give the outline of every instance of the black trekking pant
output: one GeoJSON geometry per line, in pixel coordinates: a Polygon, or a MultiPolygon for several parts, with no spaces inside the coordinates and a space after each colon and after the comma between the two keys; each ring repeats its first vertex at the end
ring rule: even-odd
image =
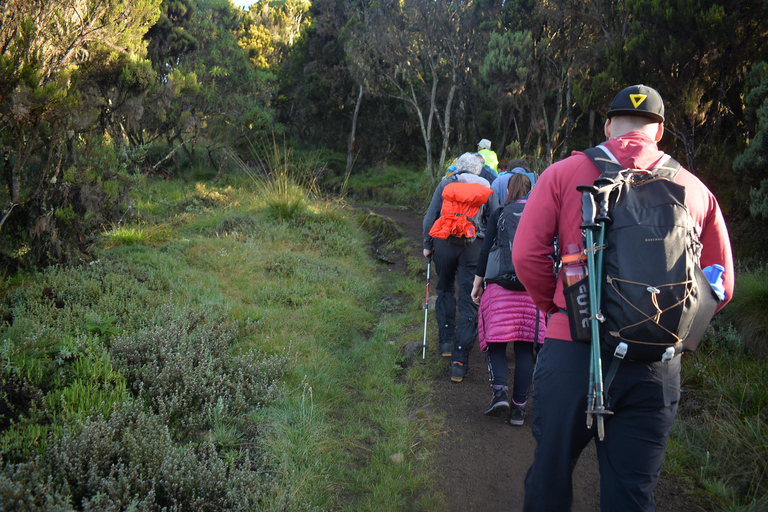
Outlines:
{"type": "Polygon", "coordinates": [[[495,342],[487,344],[487,353],[492,386],[508,387],[508,380],[507,376],[509,367],[507,352],[508,345],[512,345],[515,359],[515,367],[513,381],[513,387],[511,395],[514,404],[522,405],[527,402],[534,365],[533,350],[533,343],[519,340],[508,343],[495,342]]]}
{"type": "MultiPolygon", "coordinates": [[[[631,361],[622,361],[608,391],[608,406],[614,414],[606,417],[604,441],[597,440],[595,424],[587,430],[586,417],[590,348],[588,344],[547,338],[538,355],[533,381],[532,406],[532,431],[537,443],[533,463],[525,478],[524,512],[570,512],[573,498],[572,472],[582,451],[591,439],[595,437],[600,475],[601,512],[652,512],[656,510],[653,493],[660,475],[669,431],[676,414],[680,395],[680,356],[673,358],[668,364],[671,405],[666,407],[664,403],[661,362],[647,363],[631,361]]],[[[602,367],[604,377],[612,360],[612,354],[603,352],[602,367]]]]}
{"type": "Polygon", "coordinates": [[[473,301],[471,296],[476,268],[483,240],[478,238],[468,245],[457,245],[441,239],[435,239],[433,259],[438,276],[436,308],[436,319],[438,323],[439,337],[440,342],[453,342],[451,361],[468,363],[468,355],[477,335],[477,321],[478,307],[473,301]],[[457,325],[456,318],[457,303],[459,319],[457,325]],[[458,284],[458,299],[456,295],[456,284],[458,284]]]}

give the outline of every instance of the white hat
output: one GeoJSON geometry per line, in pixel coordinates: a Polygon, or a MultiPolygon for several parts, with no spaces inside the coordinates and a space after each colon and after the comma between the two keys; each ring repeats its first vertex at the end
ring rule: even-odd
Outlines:
{"type": "Polygon", "coordinates": [[[483,139],[476,145],[482,149],[490,149],[491,145],[491,141],[490,141],[487,139],[483,139]]]}

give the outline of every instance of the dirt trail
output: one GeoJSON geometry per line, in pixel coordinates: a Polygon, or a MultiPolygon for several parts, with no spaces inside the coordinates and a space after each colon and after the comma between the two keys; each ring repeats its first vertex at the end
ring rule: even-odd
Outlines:
{"type": "MultiPolygon", "coordinates": [[[[470,354],[470,372],[461,383],[450,383],[450,371],[447,357],[445,361],[445,370],[434,383],[436,409],[444,411],[446,419],[446,433],[439,442],[437,487],[444,495],[448,504],[447,512],[516,512],[522,510],[524,477],[533,459],[535,444],[530,427],[530,406],[527,412],[526,423],[521,427],[512,427],[499,418],[485,417],[483,412],[490,399],[490,390],[485,359],[476,343],[470,354]]],[[[574,471],[574,502],[572,512],[599,512],[599,477],[594,443],[589,444],[574,471]]],[[[656,490],[657,512],[702,512],[705,508],[690,501],[685,492],[678,484],[663,478],[656,490]]],[[[408,250],[421,257],[421,216],[409,210],[377,207],[370,209],[390,219],[400,227],[409,241],[408,250]]],[[[428,340],[429,357],[437,357],[436,340],[428,340]]],[[[515,365],[510,361],[510,378],[515,365]]],[[[396,265],[396,270],[404,270],[404,265],[396,265]]],[[[430,310],[429,321],[434,322],[434,316],[430,310]]]]}

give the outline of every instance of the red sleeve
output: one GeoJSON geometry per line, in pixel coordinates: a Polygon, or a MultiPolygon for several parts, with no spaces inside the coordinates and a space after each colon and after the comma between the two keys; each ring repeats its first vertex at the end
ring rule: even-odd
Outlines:
{"type": "Polygon", "coordinates": [[[731,246],[728,231],[719,205],[715,197],[700,180],[687,171],[683,170],[675,181],[686,187],[686,203],[692,216],[700,228],[700,239],[702,246],[700,264],[702,268],[718,263],[724,267],[723,282],[725,293],[725,298],[719,305],[720,310],[731,298],[733,294],[735,273],[731,246]]]}
{"type": "Polygon", "coordinates": [[[734,288],[735,274],[731,247],[729,237],[723,216],[719,207],[715,201],[716,208],[712,211],[707,223],[703,228],[701,240],[703,246],[700,264],[702,268],[715,264],[721,264],[724,268],[723,279],[723,283],[725,291],[725,298],[719,305],[718,310],[722,308],[732,298],[734,288]]]}

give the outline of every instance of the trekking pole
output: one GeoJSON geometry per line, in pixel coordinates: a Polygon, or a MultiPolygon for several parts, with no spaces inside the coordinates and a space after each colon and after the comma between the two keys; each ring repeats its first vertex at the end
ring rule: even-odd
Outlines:
{"type": "Polygon", "coordinates": [[[594,231],[601,230],[601,225],[595,222],[597,208],[594,195],[598,189],[592,185],[580,185],[576,189],[582,192],[582,223],[580,227],[585,233],[588,274],[591,338],[591,349],[589,386],[587,416],[587,424],[590,428],[594,417],[597,421],[598,440],[604,440],[604,416],[613,413],[605,408],[603,390],[598,312],[599,305],[598,300],[595,257],[594,231]]]}
{"type": "Polygon", "coordinates": [[[429,305],[429,294],[430,272],[432,258],[433,257],[429,256],[428,261],[427,271],[426,294],[424,306],[424,333],[422,349],[422,360],[421,364],[424,365],[425,363],[426,346],[427,324],[427,320],[429,305]]]}
{"type": "Polygon", "coordinates": [[[596,202],[599,209],[595,219],[600,224],[600,228],[598,237],[596,270],[597,294],[597,302],[599,308],[601,304],[602,281],[603,273],[603,259],[605,239],[605,228],[613,222],[609,213],[610,195],[615,182],[612,178],[602,177],[595,181],[595,185],[598,189],[596,195],[596,202]]]}
{"type": "MultiPolygon", "coordinates": [[[[610,194],[614,184],[614,180],[606,177],[601,177],[595,181],[596,190],[590,191],[594,196],[598,211],[594,219],[599,225],[598,241],[595,250],[597,251],[595,268],[594,272],[596,287],[596,296],[595,300],[598,310],[597,316],[599,321],[603,321],[602,317],[602,313],[599,309],[601,305],[601,298],[603,274],[603,261],[605,238],[605,229],[612,221],[609,214],[609,206],[610,194]]],[[[598,350],[596,358],[593,350],[590,362],[590,379],[588,397],[588,408],[594,411],[595,405],[595,389],[594,368],[601,363],[598,350]]],[[[593,416],[592,414],[587,414],[587,427],[591,429],[593,416]]]]}

